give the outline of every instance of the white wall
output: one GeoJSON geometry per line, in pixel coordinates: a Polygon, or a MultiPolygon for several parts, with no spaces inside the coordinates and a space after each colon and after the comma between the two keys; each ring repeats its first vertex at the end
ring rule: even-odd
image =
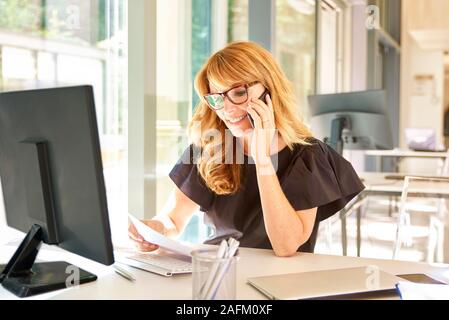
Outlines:
{"type": "MultiPolygon", "coordinates": [[[[400,140],[402,148],[407,148],[404,136],[405,129],[410,127],[419,128],[431,128],[435,130],[437,137],[437,144],[444,144],[443,132],[444,96],[444,55],[442,50],[435,51],[431,50],[423,50],[415,41],[405,29],[404,31],[402,45],[402,73],[401,114],[401,121],[400,140]],[[422,82],[416,81],[416,76],[425,76],[430,76],[434,79],[422,82]]],[[[406,172],[411,172],[419,174],[435,174],[438,167],[438,160],[408,159],[401,162],[401,171],[406,172]]]]}
{"type": "Polygon", "coordinates": [[[422,51],[419,47],[413,40],[410,47],[411,58],[409,67],[411,72],[408,80],[410,93],[409,104],[409,108],[405,109],[404,118],[404,123],[405,127],[418,127],[433,128],[437,134],[437,142],[440,143],[443,141],[443,124],[442,117],[444,110],[443,102],[444,92],[444,76],[443,51],[422,51]],[[418,75],[430,75],[434,78],[433,82],[429,80],[424,82],[426,84],[421,88],[417,88],[417,82],[414,77],[418,75]]]}
{"type": "Polygon", "coordinates": [[[362,91],[367,89],[367,40],[366,17],[366,1],[360,1],[352,0],[353,4],[351,7],[352,13],[352,35],[351,33],[352,43],[351,58],[352,60],[351,91],[362,91]]]}

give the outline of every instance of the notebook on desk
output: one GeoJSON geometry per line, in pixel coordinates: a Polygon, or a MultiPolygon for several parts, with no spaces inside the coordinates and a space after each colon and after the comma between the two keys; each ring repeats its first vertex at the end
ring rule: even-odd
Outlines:
{"type": "Polygon", "coordinates": [[[396,292],[396,284],[404,280],[395,276],[371,267],[358,267],[351,268],[306,272],[266,276],[247,278],[248,283],[260,291],[270,299],[283,300],[313,299],[314,298],[338,296],[371,292],[383,292],[393,294],[396,292]]]}

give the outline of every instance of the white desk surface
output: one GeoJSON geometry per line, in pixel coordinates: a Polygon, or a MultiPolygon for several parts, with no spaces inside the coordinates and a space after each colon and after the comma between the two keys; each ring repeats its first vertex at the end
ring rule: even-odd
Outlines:
{"type": "MultiPolygon", "coordinates": [[[[98,275],[98,280],[92,283],[84,284],[79,287],[61,290],[43,295],[36,296],[32,299],[145,299],[168,300],[191,300],[191,288],[192,278],[191,274],[171,277],[165,277],[135,269],[130,269],[136,278],[136,282],[131,282],[116,274],[111,267],[107,267],[76,256],[54,247],[49,247],[44,245],[39,256],[41,260],[65,260],[98,275]]],[[[423,263],[362,258],[299,253],[295,256],[286,258],[275,257],[271,250],[240,248],[240,260],[237,267],[237,299],[246,300],[266,299],[267,298],[245,282],[248,277],[277,274],[312,271],[314,270],[344,268],[373,265],[377,266],[382,270],[393,274],[424,273],[449,284],[449,265],[431,265],[423,263]]],[[[16,244],[12,245],[4,242],[0,246],[0,263],[5,263],[16,248],[16,244]]],[[[0,286],[0,300],[7,299],[15,299],[17,298],[0,286]]],[[[392,296],[386,298],[397,298],[392,296]]]]}
{"type": "MultiPolygon", "coordinates": [[[[397,194],[401,194],[403,188],[404,180],[386,179],[385,177],[389,175],[404,175],[404,173],[390,173],[368,172],[358,172],[359,177],[362,178],[367,191],[374,193],[397,194]]],[[[422,181],[424,182],[414,183],[410,186],[409,191],[411,193],[418,193],[424,196],[429,195],[434,195],[444,197],[449,197],[449,182],[442,182],[422,181]]],[[[421,175],[419,176],[425,177],[425,175],[421,175]]]]}
{"type": "Polygon", "coordinates": [[[446,158],[448,154],[447,152],[430,152],[416,151],[405,149],[394,149],[390,150],[367,150],[365,151],[365,155],[373,156],[394,157],[402,157],[423,158],[446,158]]]}

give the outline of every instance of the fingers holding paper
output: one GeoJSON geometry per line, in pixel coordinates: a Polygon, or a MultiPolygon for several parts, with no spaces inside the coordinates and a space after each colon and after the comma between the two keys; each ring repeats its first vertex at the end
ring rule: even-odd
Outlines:
{"type": "MultiPolygon", "coordinates": [[[[139,233],[133,223],[129,223],[128,231],[128,235],[130,239],[134,242],[139,251],[148,252],[156,250],[160,247],[157,245],[144,240],[144,238],[139,233]]],[[[163,233],[164,227],[161,222],[153,220],[142,220],[143,223],[147,225],[147,226],[160,233],[163,233]]]]}

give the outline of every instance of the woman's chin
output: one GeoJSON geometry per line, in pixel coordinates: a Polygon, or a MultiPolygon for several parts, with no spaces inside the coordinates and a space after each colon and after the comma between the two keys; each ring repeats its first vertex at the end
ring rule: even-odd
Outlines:
{"type": "Polygon", "coordinates": [[[250,134],[252,131],[253,130],[252,127],[249,127],[247,128],[239,126],[240,127],[231,128],[233,127],[228,127],[228,128],[234,137],[241,138],[246,136],[250,134]]]}
{"type": "Polygon", "coordinates": [[[233,136],[238,137],[242,137],[246,136],[251,133],[253,128],[252,127],[247,119],[245,119],[240,123],[236,124],[232,124],[228,122],[226,124],[228,128],[231,132],[233,136]]]}

